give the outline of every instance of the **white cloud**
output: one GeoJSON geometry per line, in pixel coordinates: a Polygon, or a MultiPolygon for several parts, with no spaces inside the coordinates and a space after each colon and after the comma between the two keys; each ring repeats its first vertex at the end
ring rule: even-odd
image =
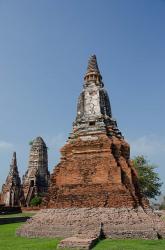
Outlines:
{"type": "Polygon", "coordinates": [[[13,148],[13,144],[5,141],[0,141],[0,151],[4,151],[9,150],[13,148]]]}
{"type": "Polygon", "coordinates": [[[148,136],[142,136],[142,137],[131,140],[129,140],[129,141],[131,148],[131,155],[134,156],[140,154],[142,154],[146,156],[154,156],[158,155],[163,154],[165,153],[165,138],[157,136],[158,135],[150,135],[148,136]]]}

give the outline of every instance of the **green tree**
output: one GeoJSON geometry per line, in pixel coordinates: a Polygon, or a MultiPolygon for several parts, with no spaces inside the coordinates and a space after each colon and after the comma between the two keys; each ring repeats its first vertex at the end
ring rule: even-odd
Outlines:
{"type": "Polygon", "coordinates": [[[32,140],[30,141],[29,142],[30,147],[33,143],[33,140],[32,140]]]}
{"type": "Polygon", "coordinates": [[[36,196],[33,198],[32,199],[30,202],[30,206],[37,206],[41,204],[42,200],[42,198],[38,196],[36,196]]]}
{"type": "Polygon", "coordinates": [[[136,169],[138,174],[140,187],[142,193],[148,198],[156,198],[157,195],[158,197],[161,193],[160,189],[162,185],[162,183],[160,180],[158,173],[154,172],[157,167],[149,162],[143,155],[140,156],[136,156],[133,160],[134,166],[136,169]]]}

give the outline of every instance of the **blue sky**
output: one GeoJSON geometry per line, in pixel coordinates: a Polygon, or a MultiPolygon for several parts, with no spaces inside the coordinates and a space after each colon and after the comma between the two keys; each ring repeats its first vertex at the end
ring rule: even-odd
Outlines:
{"type": "MultiPolygon", "coordinates": [[[[49,148],[49,166],[50,172],[59,160],[59,149],[65,142],[71,130],[76,113],[77,98],[82,88],[84,74],[86,70],[88,57],[92,54],[96,53],[100,70],[102,74],[104,83],[110,97],[113,115],[118,120],[118,125],[131,147],[131,155],[144,154],[153,163],[159,165],[158,172],[165,183],[165,118],[164,114],[165,100],[164,96],[165,90],[165,1],[161,0],[65,0],[41,0],[37,1],[31,0],[0,0],[0,174],[0,185],[4,182],[9,170],[12,152],[17,151],[19,171],[21,175],[26,171],[29,151],[29,141],[38,136],[42,136],[49,148]]],[[[162,189],[165,193],[165,184],[162,189]]]]}

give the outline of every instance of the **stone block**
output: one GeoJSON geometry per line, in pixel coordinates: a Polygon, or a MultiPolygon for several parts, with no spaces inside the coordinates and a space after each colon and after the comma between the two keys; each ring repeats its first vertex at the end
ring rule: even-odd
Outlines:
{"type": "Polygon", "coordinates": [[[70,237],[63,240],[59,243],[58,248],[58,249],[62,249],[67,248],[75,250],[90,250],[96,243],[98,239],[96,238],[89,238],[89,239],[77,237],[73,236],[75,237],[70,237]]]}

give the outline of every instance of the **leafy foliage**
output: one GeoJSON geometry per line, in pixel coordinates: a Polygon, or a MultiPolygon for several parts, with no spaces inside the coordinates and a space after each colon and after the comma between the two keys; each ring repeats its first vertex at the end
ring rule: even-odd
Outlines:
{"type": "Polygon", "coordinates": [[[30,141],[29,142],[30,147],[33,143],[33,140],[32,140],[30,141]]]}
{"type": "Polygon", "coordinates": [[[30,202],[30,206],[37,206],[41,204],[42,200],[42,198],[38,196],[36,196],[33,198],[32,199],[30,202]]]}
{"type": "Polygon", "coordinates": [[[161,193],[160,189],[162,185],[162,183],[160,180],[158,173],[154,172],[157,167],[149,163],[146,158],[142,155],[140,156],[138,156],[133,159],[134,166],[136,169],[138,173],[139,178],[139,182],[141,190],[141,191],[146,197],[151,198],[156,198],[157,195],[158,197],[161,193]]]}

